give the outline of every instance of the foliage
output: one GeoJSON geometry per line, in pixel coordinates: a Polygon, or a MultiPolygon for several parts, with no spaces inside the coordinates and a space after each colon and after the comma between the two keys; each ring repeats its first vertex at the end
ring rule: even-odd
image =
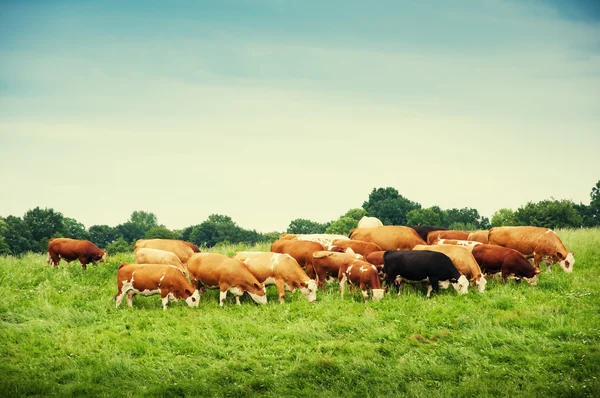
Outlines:
{"type": "Polygon", "coordinates": [[[163,225],[153,227],[145,234],[144,239],[181,239],[181,235],[174,231],[170,230],[163,225]]]}
{"type": "Polygon", "coordinates": [[[72,218],[65,217],[63,221],[63,229],[62,233],[63,237],[75,239],[89,240],[90,236],[89,232],[88,232],[83,224],[72,218]]]}
{"type": "Polygon", "coordinates": [[[400,195],[396,189],[391,186],[386,188],[374,188],[370,194],[368,200],[364,202],[362,206],[366,211],[368,216],[377,217],[385,225],[406,225],[407,221],[407,214],[412,210],[421,208],[420,204],[409,200],[400,195]]]}
{"type": "Polygon", "coordinates": [[[336,234],[343,235],[347,236],[350,231],[358,226],[358,221],[354,218],[346,216],[342,216],[341,218],[333,222],[325,231],[325,233],[330,234],[336,234]]]}
{"type": "Polygon", "coordinates": [[[578,227],[582,225],[582,218],[575,208],[574,203],[569,200],[544,200],[539,202],[529,202],[524,206],[520,207],[515,213],[515,219],[518,225],[528,225],[544,227],[555,229],[557,228],[578,227]]]}
{"type": "Polygon", "coordinates": [[[486,217],[481,217],[476,209],[466,207],[461,209],[455,208],[449,209],[447,210],[443,210],[443,223],[442,225],[452,229],[451,225],[463,224],[466,225],[471,225],[476,226],[472,229],[489,229],[489,221],[486,217]]]}
{"type": "Polygon", "coordinates": [[[109,244],[115,242],[119,237],[119,233],[117,229],[106,225],[94,225],[89,228],[89,233],[90,237],[89,240],[95,244],[100,248],[106,248],[109,244]]]}
{"type": "Polygon", "coordinates": [[[328,223],[324,224],[316,222],[306,219],[299,218],[291,221],[287,229],[287,233],[294,234],[319,234],[324,233],[329,225],[328,223]]]}
{"type": "Polygon", "coordinates": [[[32,250],[32,244],[35,244],[39,250],[39,246],[37,242],[33,242],[33,238],[24,221],[19,217],[12,216],[5,217],[6,229],[6,233],[4,239],[10,250],[10,254],[15,255],[20,255],[28,251],[32,250]]]}
{"type": "Polygon", "coordinates": [[[358,223],[362,217],[367,215],[367,211],[361,208],[354,208],[349,210],[341,217],[348,217],[353,219],[357,221],[358,223]]]}
{"type": "Polygon", "coordinates": [[[474,231],[479,229],[479,228],[476,224],[472,223],[454,222],[447,227],[452,230],[470,231],[474,231]]]}
{"type": "Polygon", "coordinates": [[[590,202],[589,207],[581,203],[578,205],[574,205],[575,208],[582,217],[582,226],[587,227],[591,227],[600,225],[600,179],[592,189],[590,195],[590,202]]]}
{"type": "Polygon", "coordinates": [[[433,208],[422,208],[420,209],[414,209],[407,213],[407,225],[423,225],[442,226],[442,220],[441,222],[440,212],[436,212],[433,208]]]}
{"type": "Polygon", "coordinates": [[[113,255],[117,253],[124,253],[133,251],[133,244],[131,244],[126,241],[121,237],[119,237],[119,239],[114,242],[107,245],[106,248],[108,255],[113,255]]]}
{"type": "Polygon", "coordinates": [[[143,211],[134,211],[127,222],[121,224],[116,227],[119,235],[124,238],[127,242],[132,243],[145,237],[146,233],[153,228],[158,226],[156,214],[143,211]]]}
{"type": "Polygon", "coordinates": [[[1,216],[0,218],[0,255],[5,255],[10,254],[10,248],[8,244],[5,239],[6,235],[8,231],[8,226],[7,224],[1,216]]]}
{"type": "Polygon", "coordinates": [[[495,212],[492,216],[491,225],[494,226],[516,226],[517,222],[515,218],[515,213],[512,209],[506,208],[501,208],[495,212]]]}
{"type": "Polygon", "coordinates": [[[23,217],[23,222],[31,237],[29,240],[30,250],[37,252],[46,252],[47,250],[48,241],[53,237],[62,235],[64,232],[64,218],[61,212],[56,212],[52,209],[36,207],[36,208],[27,211],[23,217]]]}
{"type": "Polygon", "coordinates": [[[225,241],[233,243],[247,242],[252,244],[267,240],[268,238],[254,230],[246,230],[238,226],[229,216],[216,214],[211,214],[207,220],[196,226],[191,229],[188,240],[198,246],[211,247],[215,246],[217,243],[225,241]]]}

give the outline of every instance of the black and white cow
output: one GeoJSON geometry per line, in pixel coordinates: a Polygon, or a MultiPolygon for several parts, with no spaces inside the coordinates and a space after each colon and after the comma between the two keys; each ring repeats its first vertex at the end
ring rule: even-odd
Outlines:
{"type": "Polygon", "coordinates": [[[404,282],[429,282],[427,293],[427,297],[430,297],[431,291],[438,292],[440,283],[451,283],[455,289],[460,294],[465,294],[468,290],[469,282],[465,276],[461,275],[449,257],[442,253],[426,251],[412,251],[390,250],[384,253],[383,260],[384,258],[383,270],[386,276],[386,282],[388,287],[396,283],[398,291],[404,282]]]}

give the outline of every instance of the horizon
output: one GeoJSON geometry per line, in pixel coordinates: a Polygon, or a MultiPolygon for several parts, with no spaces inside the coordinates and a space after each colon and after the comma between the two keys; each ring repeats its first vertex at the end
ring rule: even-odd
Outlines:
{"type": "Polygon", "coordinates": [[[0,216],[19,216],[36,207],[53,209],[87,226],[123,224],[136,209],[155,213],[159,223],[173,230],[202,223],[211,214],[225,214],[241,227],[262,232],[285,231],[292,220],[302,218],[322,223],[337,219],[349,209],[362,207],[373,188],[395,187],[399,194],[425,208],[436,205],[443,209],[471,207],[490,220],[495,211],[550,199],[589,204],[591,190],[600,178],[600,97],[600,3],[582,0],[566,3],[555,0],[466,2],[458,4],[443,2],[347,2],[283,4],[272,1],[247,1],[230,2],[150,1],[134,6],[117,2],[29,1],[0,3],[0,184],[0,216]]]}

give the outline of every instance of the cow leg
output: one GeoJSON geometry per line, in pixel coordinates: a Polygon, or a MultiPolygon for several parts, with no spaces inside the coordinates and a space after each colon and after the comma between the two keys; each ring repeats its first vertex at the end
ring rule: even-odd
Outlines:
{"type": "Polygon", "coordinates": [[[362,282],[361,281],[360,286],[363,297],[363,298],[366,302],[368,299],[368,291],[366,285],[362,282]]]}
{"type": "Polygon", "coordinates": [[[87,262],[88,262],[87,256],[82,256],[78,258],[81,264],[83,269],[85,270],[87,266],[87,262]]]}
{"type": "Polygon", "coordinates": [[[133,302],[133,298],[135,294],[133,291],[131,291],[127,293],[127,303],[129,307],[132,307],[133,302]]]}
{"type": "Polygon", "coordinates": [[[58,254],[54,253],[49,255],[52,261],[53,265],[53,267],[57,268],[59,264],[60,260],[60,256],[58,254]]]}
{"type": "Polygon", "coordinates": [[[543,255],[540,253],[534,253],[534,266],[539,269],[543,258],[543,255]]]}
{"type": "Polygon", "coordinates": [[[430,294],[426,297],[430,297],[431,289],[433,290],[433,292],[437,294],[439,291],[439,279],[429,277],[429,280],[430,284],[428,288],[428,294],[430,294]]]}
{"type": "MultiPolygon", "coordinates": [[[[286,285],[284,280],[280,279],[276,279],[275,281],[275,285],[277,289],[278,293],[278,297],[280,304],[284,304],[285,291],[285,287],[286,285]]],[[[293,289],[289,289],[290,291],[293,289]]]]}
{"type": "Polygon", "coordinates": [[[432,293],[433,288],[430,282],[427,286],[427,294],[426,296],[428,299],[431,295],[431,291],[432,293]]]}
{"type": "Polygon", "coordinates": [[[317,275],[318,283],[319,287],[321,287],[324,293],[325,292],[326,292],[325,286],[326,274],[325,272],[320,270],[317,275]]]}
{"type": "Polygon", "coordinates": [[[344,297],[345,290],[347,281],[347,277],[345,273],[344,275],[343,273],[342,278],[339,284],[340,289],[341,299],[345,298],[344,297]]]}
{"type": "Polygon", "coordinates": [[[120,288],[118,292],[115,296],[116,307],[117,309],[120,305],[123,299],[125,293],[121,292],[120,288]]]}
{"type": "Polygon", "coordinates": [[[227,290],[228,290],[227,286],[220,286],[220,306],[222,307],[224,304],[227,294],[227,290]]]}

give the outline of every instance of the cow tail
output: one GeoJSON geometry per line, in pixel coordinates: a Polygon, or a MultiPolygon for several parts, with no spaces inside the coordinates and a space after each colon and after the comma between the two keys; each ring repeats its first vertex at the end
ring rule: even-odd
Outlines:
{"type": "Polygon", "coordinates": [[[348,233],[348,238],[352,238],[352,235],[356,229],[355,227],[354,229],[350,230],[349,235],[348,233]]]}
{"type": "Polygon", "coordinates": [[[120,264],[118,268],[119,270],[124,266],[128,264],[124,262],[120,264]]]}

